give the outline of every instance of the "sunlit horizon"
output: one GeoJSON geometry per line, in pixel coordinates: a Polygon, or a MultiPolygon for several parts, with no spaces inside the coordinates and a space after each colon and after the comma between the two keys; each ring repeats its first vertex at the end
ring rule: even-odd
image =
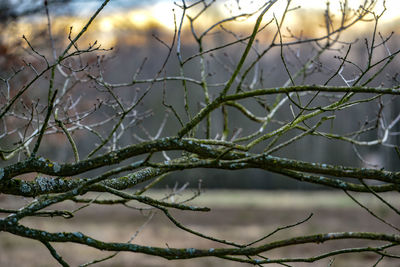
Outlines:
{"type": "MultiPolygon", "coordinates": [[[[159,0],[157,1],[149,1],[150,4],[133,5],[118,9],[114,7],[107,11],[107,6],[104,13],[99,16],[91,27],[90,32],[93,33],[96,39],[105,46],[114,46],[117,42],[121,31],[131,31],[136,32],[135,36],[136,40],[131,40],[128,42],[140,44],[146,41],[138,36],[156,28],[167,33],[173,31],[180,20],[182,16],[182,9],[171,1],[159,0]]],[[[285,18],[285,26],[295,30],[304,30],[305,34],[321,33],[324,29],[322,24],[324,11],[327,5],[326,1],[314,0],[303,1],[299,0],[293,0],[291,5],[292,9],[301,6],[302,10],[308,12],[311,16],[306,16],[297,10],[288,14],[291,14],[285,18]]],[[[214,11],[203,14],[201,22],[196,22],[197,27],[207,28],[214,24],[218,19],[245,13],[252,13],[266,1],[255,0],[252,5],[244,5],[244,1],[228,0],[226,1],[217,1],[217,7],[214,11]]],[[[95,8],[95,4],[91,3],[91,8],[86,9],[87,16],[64,16],[52,16],[52,28],[55,33],[68,33],[71,25],[75,34],[84,24],[87,20],[90,14],[89,9],[95,8]]],[[[386,0],[386,10],[380,21],[380,26],[395,28],[400,20],[400,1],[390,0],[386,0]]],[[[41,21],[31,22],[24,21],[20,22],[16,30],[19,37],[23,35],[30,36],[38,27],[38,23],[43,29],[44,25],[44,17],[41,21]]],[[[268,21],[275,15],[279,17],[284,11],[287,1],[278,1],[266,15],[264,21],[268,21]]],[[[331,1],[330,6],[330,11],[337,19],[340,15],[340,8],[339,1],[331,1]]],[[[240,21],[240,27],[248,27],[252,25],[258,16],[256,14],[245,20],[240,21]]],[[[357,1],[348,1],[348,6],[356,10],[363,1],[359,0],[357,1]]],[[[383,0],[378,0],[374,10],[378,15],[383,9],[383,0]]],[[[184,27],[190,26],[186,17],[184,27]]],[[[361,31],[371,28],[362,29],[362,23],[360,23],[361,31]]]]}

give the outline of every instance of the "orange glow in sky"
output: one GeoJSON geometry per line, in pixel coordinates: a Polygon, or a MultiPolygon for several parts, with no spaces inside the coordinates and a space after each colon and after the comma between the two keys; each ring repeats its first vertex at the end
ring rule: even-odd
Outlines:
{"type": "MultiPolygon", "coordinates": [[[[136,11],[147,19],[142,18],[142,20],[155,22],[167,28],[172,29],[174,28],[174,22],[173,18],[175,13],[177,19],[180,19],[182,13],[181,9],[174,4],[174,1],[159,1],[159,3],[136,11]]],[[[219,10],[224,17],[246,13],[250,13],[257,9],[257,7],[265,3],[265,0],[256,0],[250,1],[254,4],[248,4],[248,0],[239,1],[239,7],[236,0],[227,0],[225,1],[216,1],[219,6],[219,10]]],[[[374,11],[378,14],[383,11],[383,2],[385,2],[386,10],[381,20],[383,22],[391,21],[396,19],[400,19],[400,0],[377,0],[374,11]]],[[[326,8],[326,1],[322,0],[291,0],[291,7],[300,7],[303,9],[324,11],[326,8]]],[[[272,13],[280,14],[284,11],[287,1],[285,0],[278,0],[268,13],[266,17],[272,17],[272,13]]],[[[330,9],[333,14],[340,14],[341,3],[345,1],[334,0],[330,1],[330,9]]],[[[366,1],[364,0],[348,0],[347,4],[349,8],[356,9],[366,1]]],[[[296,20],[295,15],[288,19],[291,20],[296,20]]],[[[252,22],[257,18],[254,16],[249,22],[252,22]]],[[[180,1],[175,2],[180,3],[180,1]]]]}
{"type": "MultiPolygon", "coordinates": [[[[169,30],[175,29],[174,18],[175,13],[176,24],[180,21],[182,14],[181,8],[176,6],[173,1],[159,1],[158,3],[111,16],[113,18],[99,25],[98,30],[108,32],[115,27],[119,28],[119,21],[129,21],[132,28],[141,29],[143,30],[149,27],[157,26],[169,30]],[[120,19],[125,16],[127,19],[120,19]]],[[[239,6],[237,0],[228,0],[224,1],[217,1],[218,8],[218,12],[205,12],[202,16],[201,23],[197,22],[196,26],[205,28],[210,26],[222,17],[227,17],[244,13],[250,13],[254,11],[266,1],[264,0],[256,0],[252,1],[253,4],[249,5],[247,0],[239,1],[239,6]]],[[[320,14],[313,17],[302,17],[308,21],[301,20],[300,12],[294,12],[286,17],[286,26],[296,29],[300,26],[304,27],[303,23],[310,24],[318,23],[323,17],[323,13],[326,8],[326,1],[320,0],[292,0],[291,5],[292,8],[300,6],[303,10],[314,12],[311,14],[320,14]]],[[[380,20],[381,24],[389,23],[400,19],[400,0],[385,0],[387,10],[380,20]]],[[[287,0],[278,0],[266,15],[264,20],[266,21],[272,18],[274,13],[278,17],[282,14],[286,6],[287,0]]],[[[338,1],[332,0],[330,3],[330,11],[336,18],[340,18],[340,12],[341,4],[345,1],[338,1]]],[[[353,0],[347,1],[349,8],[356,9],[366,0],[353,0]]],[[[374,10],[378,15],[383,9],[383,0],[378,0],[374,10]]],[[[248,25],[253,24],[257,17],[257,16],[241,21],[242,25],[248,25]]],[[[193,12],[189,11],[187,15],[196,14],[199,9],[194,8],[193,12]]],[[[319,25],[314,25],[314,32],[318,30],[319,25]]],[[[324,30],[322,26],[319,30],[324,30]]],[[[175,1],[179,4],[181,1],[175,1]]]]}
{"type": "MultiPolygon", "coordinates": [[[[89,38],[96,39],[105,46],[112,46],[116,43],[120,29],[136,31],[141,31],[131,35],[136,36],[150,28],[157,28],[171,31],[175,29],[174,16],[178,25],[182,15],[182,9],[175,5],[173,1],[159,1],[154,4],[117,12],[100,14],[91,27],[89,32],[94,34],[89,38]]],[[[308,28],[313,33],[317,33],[324,30],[320,22],[323,17],[323,13],[326,8],[326,1],[320,0],[292,0],[291,8],[301,6],[302,10],[314,12],[309,15],[305,15],[298,10],[291,13],[286,17],[285,26],[295,30],[300,27],[303,29],[308,28]]],[[[245,0],[240,1],[234,0],[226,0],[224,1],[216,1],[217,7],[216,11],[208,11],[202,14],[201,21],[196,21],[196,27],[207,28],[223,17],[224,18],[234,15],[253,12],[266,1],[264,0],[253,0],[251,5],[245,0]]],[[[73,26],[73,33],[76,34],[88,18],[78,17],[53,17],[53,21],[52,25],[55,32],[68,32],[70,26],[73,26]]],[[[381,25],[388,24],[392,24],[392,27],[400,24],[400,0],[386,0],[386,6],[387,10],[381,19],[381,25]]],[[[284,11],[287,1],[285,0],[278,0],[266,15],[264,20],[266,21],[272,18],[274,13],[279,18],[284,11]]],[[[27,36],[36,28],[29,23],[26,23],[17,30],[14,28],[11,32],[13,36],[22,36],[23,33],[27,36]]],[[[338,19],[340,16],[340,3],[345,1],[330,0],[330,7],[331,13],[338,19]]],[[[357,9],[365,0],[349,0],[347,5],[351,8],[357,9]]],[[[256,16],[250,18],[240,22],[239,26],[249,26],[255,22],[256,16]]],[[[383,10],[383,0],[378,0],[374,10],[377,14],[383,10]]],[[[193,15],[197,13],[202,6],[199,5],[186,15],[193,15]]],[[[186,28],[188,25],[188,20],[186,17],[186,28]]],[[[179,0],[175,1],[179,4],[179,0]]]]}
{"type": "Polygon", "coordinates": [[[138,10],[139,11],[134,11],[130,12],[129,17],[130,20],[133,25],[140,28],[146,27],[149,22],[150,18],[149,14],[147,12],[138,10]]]}

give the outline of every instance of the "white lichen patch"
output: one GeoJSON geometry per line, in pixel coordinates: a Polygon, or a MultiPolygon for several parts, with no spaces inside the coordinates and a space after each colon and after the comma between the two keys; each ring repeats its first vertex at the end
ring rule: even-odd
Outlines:
{"type": "Polygon", "coordinates": [[[42,177],[37,177],[35,180],[39,187],[41,191],[45,191],[47,188],[47,183],[46,178],[42,177]]]}
{"type": "Polygon", "coordinates": [[[188,248],[187,247],[186,252],[192,255],[193,254],[197,251],[196,250],[195,248],[188,248]]]}
{"type": "Polygon", "coordinates": [[[55,172],[59,172],[61,168],[61,167],[56,161],[53,165],[53,169],[55,172]]]}
{"type": "Polygon", "coordinates": [[[31,187],[25,183],[23,183],[20,187],[20,191],[24,193],[29,193],[31,191],[31,187]]]}
{"type": "Polygon", "coordinates": [[[50,191],[55,188],[58,184],[55,179],[43,177],[38,176],[35,180],[39,187],[41,191],[50,191]]]}
{"type": "Polygon", "coordinates": [[[75,232],[71,234],[75,235],[74,236],[80,239],[83,238],[83,234],[80,232],[75,232]]]}

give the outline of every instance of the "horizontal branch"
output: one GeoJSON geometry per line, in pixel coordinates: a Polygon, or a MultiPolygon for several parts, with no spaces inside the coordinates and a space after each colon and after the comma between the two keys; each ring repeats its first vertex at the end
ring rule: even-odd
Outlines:
{"type": "MultiPolygon", "coordinates": [[[[53,193],[63,193],[75,189],[90,180],[86,178],[64,178],[42,177],[38,177],[32,181],[27,181],[16,179],[5,181],[4,183],[0,183],[0,192],[6,194],[17,195],[27,197],[35,197],[41,195],[53,193]]],[[[95,184],[88,187],[88,191],[105,192],[103,185],[119,190],[127,189],[168,172],[168,170],[149,168],[145,168],[121,177],[111,178],[101,182],[100,185],[95,184]]]]}
{"type": "Polygon", "coordinates": [[[195,143],[189,140],[181,140],[171,137],[173,138],[163,138],[153,141],[142,142],[142,143],[133,145],[114,151],[102,155],[97,157],[73,163],[60,164],[41,157],[31,158],[0,169],[0,183],[22,174],[33,172],[63,177],[81,174],[87,171],[117,164],[129,158],[153,152],[168,150],[186,150],[195,153],[199,148],[207,146],[205,145],[195,143]]]}
{"type": "MultiPolygon", "coordinates": [[[[54,162],[47,161],[43,159],[32,159],[12,165],[3,169],[4,177],[8,178],[0,182],[0,192],[4,193],[27,196],[35,196],[44,194],[65,192],[71,190],[88,181],[88,179],[78,178],[61,178],[70,174],[78,174],[88,170],[95,169],[118,163],[131,157],[144,153],[171,150],[179,150],[189,152],[197,155],[203,159],[194,157],[188,158],[184,157],[169,161],[162,164],[145,162],[141,161],[111,170],[108,178],[101,182],[101,184],[119,190],[126,189],[153,178],[169,171],[196,168],[205,168],[228,169],[234,170],[250,168],[256,168],[282,174],[298,180],[319,184],[345,190],[366,192],[366,188],[362,185],[346,182],[340,179],[335,179],[321,176],[309,175],[312,173],[347,178],[367,179],[376,180],[388,183],[388,184],[373,188],[379,192],[399,190],[400,172],[363,168],[359,168],[321,163],[314,163],[262,154],[255,154],[239,151],[223,152],[228,148],[243,148],[232,143],[212,140],[208,140],[166,138],[127,147],[117,151],[111,152],[95,158],[75,163],[59,165],[54,162]],[[35,172],[59,177],[55,178],[38,176],[34,181],[25,181],[14,179],[9,176],[29,172],[35,172]],[[110,178],[121,172],[131,172],[121,177],[110,178]],[[142,168],[149,165],[151,168],[142,168]],[[17,169],[20,165],[25,167],[17,169]]],[[[90,191],[104,191],[101,187],[94,184],[89,187],[90,191]]]]}
{"type": "Polygon", "coordinates": [[[340,249],[325,253],[315,256],[299,258],[283,258],[273,259],[269,258],[260,260],[258,259],[247,259],[235,257],[227,256],[221,256],[220,258],[233,261],[252,264],[257,265],[265,264],[282,263],[305,262],[310,263],[314,262],[330,257],[337,255],[348,254],[353,253],[374,252],[380,254],[379,252],[390,247],[396,246],[396,244],[389,244],[384,246],[374,247],[370,247],[350,248],[340,249]]]}
{"type": "Polygon", "coordinates": [[[222,99],[225,101],[242,99],[257,96],[274,94],[285,93],[300,92],[304,92],[308,91],[311,92],[315,91],[320,92],[330,92],[353,93],[372,93],[377,94],[396,95],[400,95],[400,86],[398,86],[391,88],[372,87],[354,86],[350,87],[340,86],[333,86],[311,85],[301,85],[297,86],[281,87],[273,88],[259,89],[246,92],[239,93],[226,96],[222,99]]]}
{"type": "MultiPolygon", "coordinates": [[[[136,79],[130,82],[124,83],[114,83],[116,84],[106,82],[89,74],[88,76],[92,79],[94,79],[98,84],[111,88],[129,87],[133,86],[137,84],[141,84],[154,83],[170,81],[184,81],[199,85],[202,85],[202,81],[196,80],[196,79],[183,76],[172,76],[157,78],[148,79],[136,80],[136,79]]],[[[223,86],[227,83],[217,83],[215,84],[207,84],[207,86],[212,87],[218,87],[223,86]]]]}
{"type": "Polygon", "coordinates": [[[49,242],[69,242],[83,244],[104,251],[126,251],[162,257],[170,260],[179,259],[186,259],[213,256],[217,257],[222,256],[234,255],[253,256],[274,249],[302,244],[313,243],[322,243],[326,241],[339,240],[351,240],[349,239],[384,241],[400,244],[400,235],[366,232],[345,232],[318,234],[305,236],[301,236],[282,240],[268,243],[257,247],[235,248],[213,248],[207,249],[185,248],[166,248],[147,246],[143,246],[135,244],[125,243],[103,242],[90,237],[80,232],[64,232],[52,233],[36,229],[29,228],[19,224],[8,224],[0,219],[0,231],[5,231],[20,236],[32,239],[49,242]]]}
{"type": "MultiPolygon", "coordinates": [[[[163,168],[169,171],[197,168],[209,168],[220,169],[235,170],[251,168],[256,169],[260,169],[284,175],[299,181],[304,182],[311,183],[333,188],[358,192],[369,192],[369,190],[363,185],[345,181],[344,180],[322,176],[313,175],[299,171],[279,166],[279,162],[272,162],[268,164],[249,162],[240,162],[217,160],[206,160],[192,159],[191,162],[182,163],[160,164],[152,164],[153,167],[158,168],[163,168]]],[[[373,186],[369,187],[376,192],[400,191],[400,185],[398,184],[389,183],[390,184],[386,184],[373,186]]],[[[379,180],[378,178],[373,180],[379,180]]]]}

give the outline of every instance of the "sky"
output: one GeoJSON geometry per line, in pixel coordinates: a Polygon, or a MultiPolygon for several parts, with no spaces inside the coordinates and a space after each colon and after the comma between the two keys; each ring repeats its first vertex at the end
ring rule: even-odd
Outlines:
{"type": "MultiPolygon", "coordinates": [[[[104,32],[111,32],[119,27],[120,20],[127,21],[132,24],[133,28],[144,29],[151,25],[158,25],[164,29],[174,30],[174,12],[178,21],[183,11],[173,3],[183,4],[181,0],[172,1],[168,0],[137,1],[127,0],[117,0],[110,2],[111,4],[106,11],[108,15],[101,18],[100,24],[100,30],[104,32]]],[[[265,3],[265,0],[217,0],[218,12],[225,18],[234,15],[253,12],[260,6],[265,3]]],[[[321,15],[318,17],[323,18],[323,13],[326,8],[327,1],[321,0],[292,0],[291,7],[300,7],[304,10],[311,11],[319,11],[321,15]]],[[[380,20],[381,23],[392,22],[397,20],[400,25],[400,0],[385,0],[387,10],[384,15],[380,20]]],[[[282,14],[286,6],[287,0],[278,0],[265,17],[265,21],[272,18],[274,14],[278,17],[282,14]]],[[[330,11],[339,17],[340,11],[340,2],[344,1],[330,0],[330,11]]],[[[299,17],[296,15],[286,17],[286,25],[290,27],[295,27],[299,25],[299,17]]],[[[351,8],[356,9],[366,0],[349,0],[347,5],[351,8]]],[[[202,24],[207,25],[212,25],[215,18],[211,18],[214,13],[210,15],[204,14],[202,24]]],[[[383,9],[383,0],[377,0],[376,6],[374,11],[379,14],[383,9]]],[[[258,16],[253,16],[252,18],[242,22],[242,25],[252,25],[258,16]]],[[[96,8],[98,5],[93,4],[92,8],[96,8]]]]}
{"type": "MultiPolygon", "coordinates": [[[[173,3],[182,4],[182,0],[149,0],[145,1],[129,0],[111,0],[106,11],[110,13],[117,11],[135,10],[139,13],[142,13],[142,20],[144,20],[146,16],[148,20],[154,19],[163,22],[173,22],[173,9],[179,14],[180,9],[173,3]]],[[[222,12],[231,12],[234,14],[238,14],[242,12],[249,12],[253,11],[255,6],[259,6],[265,2],[265,0],[217,0],[217,4],[219,4],[222,12]],[[240,5],[240,9],[236,8],[240,5]]],[[[382,3],[385,2],[387,9],[383,18],[383,20],[391,20],[400,18],[400,0],[376,0],[376,11],[379,12],[383,9],[382,3]]],[[[299,6],[305,9],[316,9],[325,10],[327,1],[321,0],[292,0],[291,6],[295,7],[299,6]]],[[[83,14],[94,9],[98,6],[100,1],[90,1],[85,4],[86,8],[82,8],[82,4],[77,1],[74,8],[83,14]]],[[[278,12],[284,9],[287,1],[285,0],[278,0],[273,7],[272,12],[278,12]]],[[[366,0],[348,0],[348,7],[356,9],[366,0]]],[[[331,10],[334,12],[340,10],[340,3],[345,1],[331,0],[330,3],[331,10]]],[[[195,2],[186,0],[186,3],[195,2]]]]}
{"type": "MultiPolygon", "coordinates": [[[[167,31],[174,29],[174,14],[179,22],[183,10],[175,4],[182,4],[182,0],[149,0],[145,1],[131,0],[111,0],[96,20],[94,25],[90,26],[98,33],[103,34],[105,38],[99,37],[103,44],[110,45],[115,43],[119,31],[128,29],[132,30],[145,31],[151,28],[158,27],[167,31]]],[[[77,30],[81,28],[90,16],[100,5],[102,1],[98,0],[73,0],[69,8],[64,10],[72,10],[73,16],[68,15],[63,18],[55,16],[58,13],[56,9],[50,11],[53,16],[53,26],[55,31],[69,31],[70,26],[77,30]]],[[[264,3],[266,0],[216,0],[218,12],[210,12],[203,14],[201,23],[197,25],[212,25],[216,20],[215,15],[218,14],[225,18],[229,16],[252,12],[264,3]]],[[[318,18],[308,17],[299,17],[300,12],[291,12],[295,15],[287,16],[285,21],[287,26],[292,28],[300,26],[304,29],[311,23],[318,24],[323,16],[327,1],[323,0],[292,0],[291,8],[300,7],[304,10],[309,11],[317,10],[318,18]],[[305,20],[309,21],[305,25],[305,20]]],[[[400,0],[385,0],[387,10],[381,20],[381,24],[390,23],[400,26],[400,0]]],[[[265,17],[265,21],[272,18],[274,13],[278,18],[282,14],[288,0],[278,0],[265,17]]],[[[330,9],[332,13],[339,17],[340,11],[340,1],[336,0],[330,0],[330,9]]],[[[28,22],[21,29],[21,35],[19,32],[17,36],[27,35],[36,28],[28,22]]],[[[350,8],[356,9],[366,0],[349,0],[348,4],[350,8]]],[[[241,26],[246,25],[253,25],[257,16],[253,17],[240,23],[241,26]]],[[[375,11],[378,13],[383,9],[383,0],[377,0],[375,11]]],[[[185,0],[187,4],[194,2],[194,1],[185,0]]],[[[324,29],[316,25],[314,28],[324,29]]],[[[212,0],[207,0],[208,3],[212,0]]]]}
{"type": "MultiPolygon", "coordinates": [[[[104,12],[109,13],[133,10],[134,9],[139,12],[143,12],[143,16],[158,20],[162,22],[168,21],[172,21],[173,16],[172,9],[179,10],[174,3],[182,4],[182,0],[148,0],[144,1],[136,0],[111,0],[107,6],[104,12]]],[[[253,7],[261,4],[265,2],[265,0],[217,0],[218,4],[232,8],[234,12],[249,12],[253,10],[253,7]],[[242,10],[235,9],[238,5],[238,2],[242,10]],[[247,3],[253,3],[250,5],[247,3]]],[[[73,1],[70,5],[77,15],[86,15],[96,9],[102,1],[98,0],[80,1],[73,1]]],[[[395,18],[400,18],[400,0],[385,0],[387,9],[384,16],[384,20],[391,20],[395,18]]],[[[307,9],[326,9],[326,0],[292,0],[292,6],[300,6],[307,9]]],[[[345,2],[342,0],[329,0],[332,11],[340,9],[340,2],[345,2]]],[[[279,0],[274,6],[273,11],[282,10],[288,0],[279,0]]],[[[348,0],[348,5],[353,8],[359,7],[365,0],[348,0]]],[[[377,3],[377,10],[381,10],[384,0],[375,0],[377,3]]],[[[186,0],[185,2],[189,4],[196,1],[186,0]]],[[[207,0],[205,1],[209,2],[212,0],[207,0]]]]}

